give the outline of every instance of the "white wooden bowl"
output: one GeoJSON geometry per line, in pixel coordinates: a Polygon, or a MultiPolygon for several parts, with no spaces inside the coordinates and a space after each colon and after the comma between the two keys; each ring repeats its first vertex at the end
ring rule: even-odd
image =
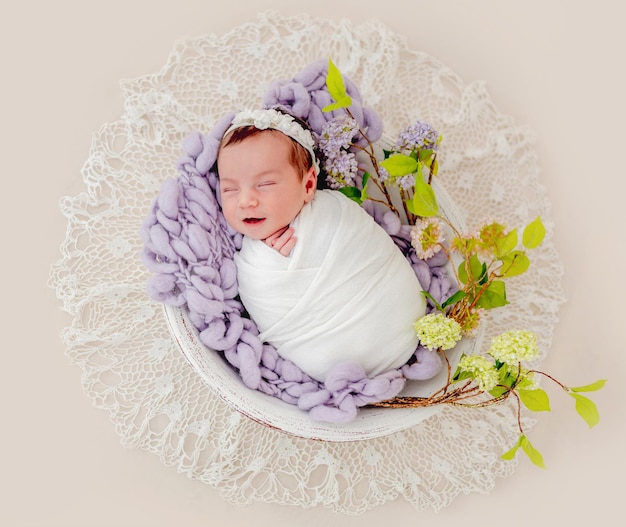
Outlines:
{"type": "MultiPolygon", "coordinates": [[[[338,442],[370,439],[387,435],[406,429],[419,423],[441,410],[439,406],[416,408],[361,408],[354,420],[345,424],[321,423],[313,421],[307,413],[279,399],[246,387],[237,373],[220,354],[207,348],[200,340],[197,331],[189,319],[184,308],[164,306],[165,316],[172,334],[185,357],[211,390],[237,411],[266,426],[303,438],[338,442]]],[[[447,370],[445,366],[438,375],[428,381],[408,381],[401,395],[428,397],[446,384],[447,370]]],[[[471,354],[482,345],[483,332],[482,325],[474,337],[462,339],[454,349],[447,352],[453,373],[462,353],[471,354]]],[[[464,222],[458,210],[446,192],[435,181],[434,185],[441,211],[457,228],[465,229],[464,222]]]]}

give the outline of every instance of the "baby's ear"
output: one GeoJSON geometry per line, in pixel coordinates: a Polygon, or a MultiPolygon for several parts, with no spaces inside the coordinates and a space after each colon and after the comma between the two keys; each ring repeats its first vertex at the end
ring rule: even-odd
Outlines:
{"type": "Polygon", "coordinates": [[[303,175],[303,181],[305,193],[305,204],[312,200],[315,194],[316,189],[317,185],[317,175],[314,167],[312,167],[303,175]]]}

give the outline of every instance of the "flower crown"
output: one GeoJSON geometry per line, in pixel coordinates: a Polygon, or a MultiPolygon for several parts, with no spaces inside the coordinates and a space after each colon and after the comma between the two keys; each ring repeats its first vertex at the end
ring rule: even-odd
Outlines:
{"type": "Polygon", "coordinates": [[[320,169],[319,161],[314,152],[314,148],[315,142],[311,133],[300,125],[292,116],[271,108],[265,109],[243,110],[235,115],[230,126],[226,131],[224,135],[225,136],[235,129],[247,126],[253,126],[259,130],[272,129],[279,131],[296,141],[307,150],[311,158],[312,164],[315,169],[317,175],[319,175],[320,169]]]}

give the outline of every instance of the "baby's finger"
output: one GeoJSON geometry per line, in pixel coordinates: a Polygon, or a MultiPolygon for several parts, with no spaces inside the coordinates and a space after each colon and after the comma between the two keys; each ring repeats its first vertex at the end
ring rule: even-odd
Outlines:
{"type": "Polygon", "coordinates": [[[272,241],[272,247],[279,252],[284,255],[288,255],[295,244],[296,240],[294,235],[296,230],[289,226],[279,237],[272,241]]]}
{"type": "Polygon", "coordinates": [[[284,227],[284,228],[272,234],[263,240],[264,243],[271,247],[275,246],[280,236],[281,236],[287,231],[288,227],[284,227]]]}
{"type": "Polygon", "coordinates": [[[295,236],[291,236],[290,238],[286,240],[280,245],[277,243],[274,247],[281,255],[285,256],[289,256],[296,243],[297,239],[295,236]]]}

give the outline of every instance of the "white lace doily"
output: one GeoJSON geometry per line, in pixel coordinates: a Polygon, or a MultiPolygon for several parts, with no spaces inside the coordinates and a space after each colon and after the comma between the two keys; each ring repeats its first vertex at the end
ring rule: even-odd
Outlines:
{"type": "Polygon", "coordinates": [[[344,513],[360,513],[401,496],[419,509],[446,507],[459,493],[488,492],[499,478],[512,474],[516,464],[498,459],[518,438],[515,409],[509,405],[472,410],[448,407],[414,428],[381,438],[355,443],[329,443],[300,439],[264,427],[234,411],[214,395],[185,360],[169,334],[161,306],[148,299],[145,286],[149,274],[140,261],[139,228],[163,179],[174,176],[183,138],[191,131],[207,132],[227,111],[259,103],[269,81],[291,77],[314,59],[329,57],[360,87],[365,104],[379,111],[390,137],[418,118],[429,121],[444,137],[439,177],[471,226],[490,216],[512,226],[523,226],[540,214],[549,231],[546,242],[531,254],[531,271],[507,285],[512,306],[490,316],[489,334],[515,328],[535,330],[544,353],[549,347],[562,298],[560,261],[552,243],[549,204],[539,181],[538,163],[529,133],[498,113],[482,83],[466,84],[452,71],[429,55],[407,49],[405,41],[375,20],[358,26],[347,21],[285,16],[269,12],[223,36],[207,35],[177,43],[162,71],[121,83],[126,102],[121,119],[104,125],[95,136],[82,173],[87,191],[60,201],[69,225],[60,260],[51,269],[51,284],[73,321],[63,334],[69,360],[82,368],[84,389],[97,407],[108,411],[124,445],[152,451],[166,464],[215,488],[225,498],[241,505],[255,500],[312,507],[322,505],[344,513]]]}

